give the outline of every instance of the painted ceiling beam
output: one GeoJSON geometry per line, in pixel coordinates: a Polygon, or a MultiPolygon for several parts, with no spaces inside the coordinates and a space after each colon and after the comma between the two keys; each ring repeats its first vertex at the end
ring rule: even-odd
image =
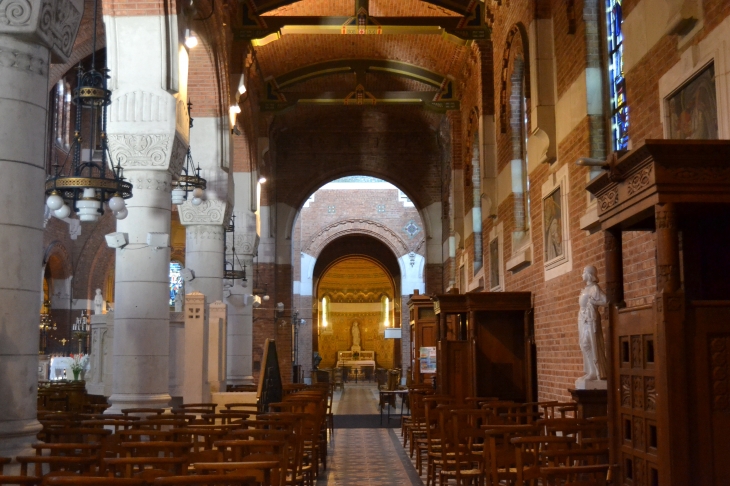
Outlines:
{"type": "Polygon", "coordinates": [[[441,35],[454,42],[463,44],[465,40],[488,38],[489,32],[484,13],[484,4],[477,0],[472,0],[469,6],[470,10],[462,17],[372,17],[368,15],[368,0],[356,0],[354,16],[261,16],[259,10],[253,5],[252,0],[239,0],[238,14],[232,25],[235,40],[251,41],[255,46],[265,45],[287,34],[295,34],[370,35],[408,34],[429,35],[441,35]]]}
{"type": "MultiPolygon", "coordinates": [[[[471,12],[470,8],[473,8],[471,4],[476,2],[473,0],[421,0],[422,2],[436,5],[466,16],[471,12]]],[[[259,15],[275,10],[281,7],[290,5],[298,2],[301,0],[254,0],[255,4],[256,12],[259,15]]]]}

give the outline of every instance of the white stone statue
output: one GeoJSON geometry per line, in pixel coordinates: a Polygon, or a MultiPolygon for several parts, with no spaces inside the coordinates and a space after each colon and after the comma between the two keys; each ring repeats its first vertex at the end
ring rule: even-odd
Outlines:
{"type": "Polygon", "coordinates": [[[598,307],[607,305],[607,296],[598,285],[597,272],[595,266],[586,266],[582,276],[586,285],[581,291],[579,298],[580,309],[578,321],[579,335],[579,342],[583,357],[585,375],[576,381],[576,389],[606,389],[607,365],[603,335],[598,307]]]}
{"type": "Polygon", "coordinates": [[[96,294],[94,300],[94,315],[98,315],[102,314],[104,300],[101,294],[101,289],[97,288],[96,290],[96,294]]]}
{"type": "Polygon", "coordinates": [[[360,334],[359,325],[358,321],[354,321],[351,329],[353,346],[351,347],[352,351],[360,351],[360,334]]]}
{"type": "Polygon", "coordinates": [[[174,305],[175,312],[182,312],[183,310],[183,294],[182,287],[175,296],[174,305]]]}

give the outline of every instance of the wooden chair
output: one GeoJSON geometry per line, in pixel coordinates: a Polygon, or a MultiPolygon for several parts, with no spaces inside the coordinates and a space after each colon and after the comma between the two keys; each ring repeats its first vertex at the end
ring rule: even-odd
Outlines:
{"type": "Polygon", "coordinates": [[[511,438],[510,441],[515,447],[515,467],[516,471],[515,485],[520,486],[536,486],[541,483],[544,477],[541,468],[548,466],[546,462],[546,457],[552,455],[568,453],[572,447],[578,448],[574,438],[570,437],[542,436],[524,436],[511,438]]]}
{"type": "Polygon", "coordinates": [[[202,475],[176,476],[157,478],[150,483],[145,483],[157,486],[214,486],[252,486],[257,484],[254,477],[249,477],[244,475],[232,474],[218,474],[214,475],[202,475]]]}
{"type": "Polygon", "coordinates": [[[214,475],[224,475],[229,478],[244,479],[248,480],[253,479],[254,482],[263,486],[279,486],[281,477],[277,472],[281,464],[277,460],[263,461],[258,461],[228,462],[202,463],[197,463],[192,466],[195,468],[196,473],[203,475],[209,474],[214,475]]]}
{"type": "Polygon", "coordinates": [[[29,465],[33,465],[32,476],[41,478],[48,474],[53,475],[59,473],[83,474],[90,473],[95,468],[98,463],[98,458],[90,456],[19,456],[15,459],[20,465],[20,476],[28,476],[29,469],[29,465]],[[48,473],[43,472],[44,466],[48,469],[48,473]]]}
{"type": "Polygon", "coordinates": [[[147,486],[148,483],[142,479],[119,478],[99,477],[67,476],[54,476],[43,479],[42,486],[147,486]]]}
{"type": "Polygon", "coordinates": [[[23,476],[6,476],[0,475],[0,485],[32,486],[36,486],[41,484],[42,478],[23,476]]]}
{"type": "Polygon", "coordinates": [[[126,416],[130,415],[135,416],[157,415],[161,415],[165,413],[165,408],[130,408],[126,409],[121,409],[122,414],[126,416]]]}
{"type": "Polygon", "coordinates": [[[167,476],[182,475],[187,469],[189,464],[186,457],[120,457],[116,458],[106,458],[102,459],[102,470],[111,477],[134,478],[147,480],[151,480],[157,477],[167,476]]]}
{"type": "Polygon", "coordinates": [[[209,413],[215,413],[218,405],[215,403],[189,403],[187,404],[183,404],[178,407],[180,409],[207,409],[209,413]]]}
{"type": "MultiPolygon", "coordinates": [[[[268,472],[257,475],[257,480],[263,481],[265,474],[270,474],[271,485],[284,486],[288,464],[288,446],[286,442],[273,440],[223,440],[214,444],[221,453],[219,463],[224,463],[214,470],[220,470],[224,467],[230,467],[228,463],[264,462],[268,463],[275,462],[275,465],[267,468],[268,472]]],[[[197,471],[202,467],[198,464],[193,464],[197,471]]]]}
{"type": "Polygon", "coordinates": [[[252,413],[235,411],[228,411],[225,413],[213,413],[201,415],[201,419],[204,423],[211,424],[238,424],[247,419],[251,416],[252,413]]]}
{"type": "Polygon", "coordinates": [[[541,427],[533,425],[490,425],[481,426],[485,438],[484,449],[484,458],[486,481],[487,485],[497,486],[503,481],[509,484],[516,479],[515,454],[515,445],[511,443],[511,439],[516,437],[540,435],[541,427]]]}
{"type": "Polygon", "coordinates": [[[225,404],[225,410],[219,411],[222,413],[227,413],[228,411],[235,412],[245,412],[253,414],[259,413],[259,409],[257,403],[243,403],[235,402],[225,404]]]}
{"type": "Polygon", "coordinates": [[[444,440],[442,444],[442,456],[443,460],[441,470],[438,474],[442,485],[444,478],[455,479],[457,485],[463,485],[474,484],[481,485],[485,477],[484,458],[483,450],[484,446],[484,435],[479,427],[485,420],[486,411],[470,409],[456,409],[449,412],[451,416],[448,424],[450,430],[443,430],[444,440]]]}

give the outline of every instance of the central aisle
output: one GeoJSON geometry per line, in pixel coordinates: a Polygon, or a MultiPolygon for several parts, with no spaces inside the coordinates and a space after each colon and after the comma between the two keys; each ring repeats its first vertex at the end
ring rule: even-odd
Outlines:
{"type": "MultiPolygon", "coordinates": [[[[381,486],[424,485],[402,445],[400,434],[399,420],[394,420],[391,414],[390,428],[379,428],[378,391],[377,386],[372,383],[359,384],[347,383],[345,392],[335,391],[333,409],[335,416],[335,428],[328,452],[328,467],[317,482],[318,486],[381,486]],[[361,424],[367,428],[356,428],[361,424]]],[[[388,419],[384,414],[383,419],[383,426],[388,419]]]]}

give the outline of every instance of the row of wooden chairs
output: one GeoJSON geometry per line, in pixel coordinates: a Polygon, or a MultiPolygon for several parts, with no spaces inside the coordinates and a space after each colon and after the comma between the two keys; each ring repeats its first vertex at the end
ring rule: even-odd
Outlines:
{"type": "Polygon", "coordinates": [[[36,456],[18,456],[21,477],[0,476],[0,484],[210,484],[313,485],[321,466],[326,468],[328,430],[327,414],[331,409],[331,390],[329,386],[289,388],[280,403],[271,404],[266,413],[260,413],[253,404],[232,403],[219,410],[214,404],[186,404],[170,412],[160,409],[128,409],[117,415],[59,412],[39,413],[39,420],[44,426],[38,437],[45,442],[34,445],[36,456]]]}
{"type": "Polygon", "coordinates": [[[562,485],[566,484],[595,485],[606,485],[609,477],[607,426],[606,418],[583,419],[576,416],[577,408],[574,403],[545,402],[535,403],[520,403],[501,401],[493,397],[473,397],[458,403],[452,397],[436,395],[433,390],[425,387],[412,387],[409,391],[411,398],[411,415],[403,426],[404,448],[410,442],[411,457],[416,453],[416,468],[422,473],[425,458],[427,486],[455,481],[457,485],[472,484],[562,485]]]}

